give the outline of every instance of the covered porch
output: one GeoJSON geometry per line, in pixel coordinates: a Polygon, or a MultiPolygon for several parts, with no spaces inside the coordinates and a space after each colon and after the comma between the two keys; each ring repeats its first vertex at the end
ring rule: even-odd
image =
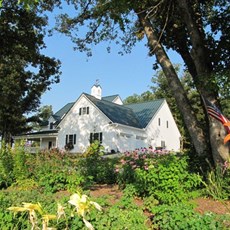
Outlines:
{"type": "Polygon", "coordinates": [[[15,136],[14,139],[15,141],[20,140],[24,140],[25,142],[25,148],[28,152],[35,153],[41,150],[47,150],[53,148],[57,148],[58,146],[58,131],[56,130],[45,130],[47,131],[42,131],[24,134],[19,136],[15,136]]]}

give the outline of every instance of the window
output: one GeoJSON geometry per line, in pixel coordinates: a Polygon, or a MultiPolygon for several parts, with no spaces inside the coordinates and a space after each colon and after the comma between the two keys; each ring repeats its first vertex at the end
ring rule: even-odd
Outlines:
{"type": "Polygon", "coordinates": [[[161,121],[159,117],[158,119],[158,125],[160,126],[161,125],[161,121]]]}
{"type": "Polygon", "coordinates": [[[166,127],[169,128],[169,123],[170,122],[166,121],[166,127]]]}
{"type": "Polygon", "coordinates": [[[130,138],[132,137],[132,134],[124,133],[120,133],[120,135],[121,137],[130,138]]]}
{"type": "Polygon", "coordinates": [[[53,129],[53,122],[50,122],[49,127],[50,125],[50,129],[53,129]]]}
{"type": "Polygon", "coordinates": [[[166,141],[161,141],[161,147],[164,148],[166,147],[165,142],[166,141]]]}
{"type": "Polygon", "coordinates": [[[82,115],[89,114],[89,107],[83,107],[79,108],[79,115],[82,115]]]}
{"type": "Polygon", "coordinates": [[[145,140],[147,138],[143,136],[138,136],[137,134],[136,139],[139,140],[145,140]]]}
{"type": "Polygon", "coordinates": [[[90,143],[92,143],[96,140],[98,140],[101,144],[102,142],[102,132],[98,133],[90,133],[90,143]]]}
{"type": "Polygon", "coordinates": [[[67,143],[75,145],[76,143],[76,134],[69,134],[71,135],[66,135],[66,142],[65,140],[66,144],[69,144],[67,143]]]}

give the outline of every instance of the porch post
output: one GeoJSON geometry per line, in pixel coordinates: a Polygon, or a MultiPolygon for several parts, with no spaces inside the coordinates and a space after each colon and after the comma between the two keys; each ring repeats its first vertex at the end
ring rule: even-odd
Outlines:
{"type": "Polygon", "coordinates": [[[40,136],[40,151],[42,148],[42,138],[40,136]]]}
{"type": "Polygon", "coordinates": [[[54,138],[56,139],[55,144],[56,148],[58,148],[58,137],[54,138]]]}

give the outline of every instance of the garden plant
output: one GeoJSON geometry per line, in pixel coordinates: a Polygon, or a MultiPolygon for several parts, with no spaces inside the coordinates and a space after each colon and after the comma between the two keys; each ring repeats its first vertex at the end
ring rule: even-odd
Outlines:
{"type": "Polygon", "coordinates": [[[151,148],[144,148],[110,157],[104,154],[103,147],[96,141],[87,150],[85,154],[73,154],[63,150],[55,149],[43,151],[33,154],[26,152],[22,144],[17,145],[12,149],[7,147],[1,148],[0,155],[0,229],[7,229],[107,229],[195,229],[229,229],[230,223],[229,210],[225,214],[207,213],[198,213],[195,209],[194,199],[201,197],[218,200],[222,202],[229,200],[229,170],[226,164],[217,168],[211,168],[207,173],[202,175],[194,169],[187,153],[177,153],[163,150],[157,151],[151,148]],[[121,196],[117,198],[113,197],[109,194],[93,197],[91,193],[93,188],[98,185],[105,185],[118,186],[121,196]]]}

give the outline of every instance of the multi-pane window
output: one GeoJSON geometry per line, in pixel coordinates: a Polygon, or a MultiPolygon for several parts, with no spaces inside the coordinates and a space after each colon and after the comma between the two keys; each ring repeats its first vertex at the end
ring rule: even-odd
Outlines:
{"type": "Polygon", "coordinates": [[[102,142],[102,132],[98,132],[100,133],[90,133],[90,143],[92,143],[96,140],[98,140],[101,144],[102,142]]]}
{"type": "Polygon", "coordinates": [[[83,107],[79,108],[79,115],[82,115],[89,114],[89,107],[83,107]]]}
{"type": "Polygon", "coordinates": [[[66,144],[71,144],[75,145],[76,143],[76,134],[69,134],[71,135],[66,135],[66,144]]]}

